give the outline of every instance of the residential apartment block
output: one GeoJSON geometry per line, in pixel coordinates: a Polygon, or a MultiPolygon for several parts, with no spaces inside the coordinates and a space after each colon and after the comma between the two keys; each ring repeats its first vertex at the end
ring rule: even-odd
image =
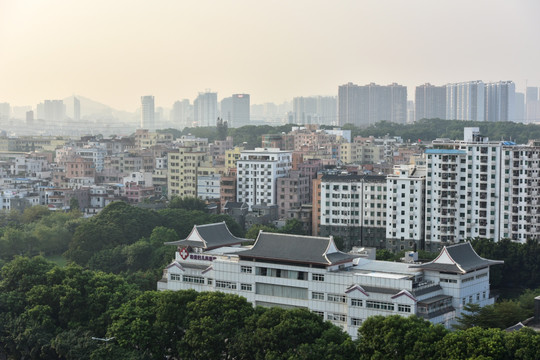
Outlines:
{"type": "Polygon", "coordinates": [[[237,162],[237,187],[237,201],[247,203],[251,207],[258,204],[276,205],[277,183],[277,179],[288,175],[292,165],[292,154],[288,151],[283,151],[276,148],[257,148],[254,150],[245,150],[241,152],[240,158],[237,162]]]}
{"type": "Polygon", "coordinates": [[[387,176],[387,211],[386,234],[386,248],[397,251],[416,248],[419,249],[424,249],[424,231],[426,170],[425,167],[413,165],[395,165],[393,174],[387,176]]]}
{"type": "Polygon", "coordinates": [[[343,242],[343,248],[348,249],[357,246],[384,247],[384,241],[386,233],[387,193],[386,176],[339,174],[324,174],[321,179],[320,190],[320,224],[319,235],[324,236],[332,236],[341,238],[343,242]]]}
{"type": "Polygon", "coordinates": [[[540,224],[538,214],[538,179],[540,146],[518,146],[511,142],[491,141],[479,134],[478,128],[465,128],[464,141],[437,140],[433,142],[433,148],[426,150],[427,171],[426,182],[426,249],[435,248],[441,243],[454,243],[470,238],[483,237],[497,240],[508,238],[524,242],[527,238],[538,239],[538,231],[540,224]]]}
{"type": "Polygon", "coordinates": [[[187,197],[185,196],[197,197],[197,176],[199,167],[212,167],[210,157],[207,151],[207,147],[193,147],[186,146],[170,151],[168,154],[168,195],[170,199],[172,196],[187,197]]]}
{"type": "Polygon", "coordinates": [[[288,212],[293,209],[299,209],[301,205],[309,203],[311,201],[310,194],[311,178],[307,176],[303,176],[301,172],[297,170],[298,171],[291,171],[288,175],[281,177],[277,180],[277,204],[279,207],[279,218],[287,218],[288,212]]]}
{"type": "Polygon", "coordinates": [[[373,83],[363,86],[350,83],[338,87],[338,117],[340,126],[349,123],[361,127],[367,126],[383,120],[398,123],[405,123],[407,119],[407,87],[395,83],[385,86],[378,85],[373,83]]]}

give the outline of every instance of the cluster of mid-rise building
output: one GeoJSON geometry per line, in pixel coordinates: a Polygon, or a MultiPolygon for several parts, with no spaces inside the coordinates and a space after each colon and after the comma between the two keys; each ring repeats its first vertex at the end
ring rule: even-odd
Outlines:
{"type": "Polygon", "coordinates": [[[478,128],[465,128],[464,140],[436,139],[424,150],[425,144],[403,142],[400,138],[351,138],[349,130],[323,130],[313,126],[294,127],[290,133],[264,135],[259,148],[249,149],[236,145],[231,137],[209,143],[207,139],[185,136],[176,139],[170,134],[139,130],[129,137],[108,139],[89,137],[73,140],[57,138],[0,138],[0,147],[5,157],[0,167],[4,210],[42,204],[61,211],[76,205],[90,217],[112,201],[123,200],[139,206],[154,206],[174,197],[198,197],[206,202],[210,211],[229,214],[246,229],[256,224],[282,226],[292,219],[297,219],[305,233],[317,236],[333,236],[343,249],[364,246],[402,250],[415,248],[437,251],[443,246],[471,238],[483,237],[498,240],[504,238],[524,242],[528,239],[537,239],[540,228],[540,185],[538,180],[540,147],[536,141],[521,145],[506,141],[490,141],[479,133],[478,128]]]}

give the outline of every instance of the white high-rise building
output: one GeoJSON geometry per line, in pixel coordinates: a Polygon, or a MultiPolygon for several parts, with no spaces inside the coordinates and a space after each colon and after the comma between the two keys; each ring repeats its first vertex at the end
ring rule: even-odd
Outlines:
{"type": "Polygon", "coordinates": [[[155,130],[155,111],[154,96],[148,95],[150,96],[141,96],[141,119],[140,128],[147,129],[151,131],[155,130]]]}
{"type": "Polygon", "coordinates": [[[515,121],[515,84],[511,81],[501,81],[494,83],[489,83],[485,84],[485,121],[495,122],[500,121],[515,121]]]}
{"type": "Polygon", "coordinates": [[[361,246],[380,247],[384,246],[385,233],[387,216],[387,185],[385,176],[381,176],[346,174],[324,174],[321,179],[320,195],[321,201],[320,235],[341,237],[344,249],[349,249],[355,246],[361,246]]]}
{"type": "Polygon", "coordinates": [[[356,126],[367,126],[383,120],[398,123],[406,123],[407,119],[407,87],[395,83],[385,86],[378,85],[373,83],[363,86],[349,83],[338,87],[338,109],[339,125],[343,125],[350,123],[356,126]]]}
{"type": "Polygon", "coordinates": [[[386,229],[387,249],[392,249],[397,251],[414,248],[416,246],[418,249],[423,248],[425,225],[425,198],[426,168],[423,166],[409,165],[396,165],[392,174],[387,176],[387,214],[386,229]]]}
{"type": "Polygon", "coordinates": [[[11,113],[11,108],[9,103],[0,103],[0,120],[6,120],[10,119],[11,113]]]}
{"type": "Polygon", "coordinates": [[[416,86],[415,95],[415,121],[423,119],[432,119],[437,118],[442,119],[446,118],[446,86],[435,86],[428,83],[417,87],[416,86]]]}
{"type": "Polygon", "coordinates": [[[208,91],[203,93],[199,93],[198,97],[194,100],[194,120],[198,126],[205,127],[216,126],[218,114],[217,97],[217,93],[208,91]]]}
{"type": "Polygon", "coordinates": [[[190,103],[189,99],[182,99],[184,100],[174,102],[172,109],[170,113],[170,122],[172,126],[179,129],[183,129],[185,127],[191,127],[192,125],[193,107],[190,103]]]}
{"type": "Polygon", "coordinates": [[[283,151],[277,148],[257,148],[254,150],[246,150],[241,152],[240,158],[237,162],[238,175],[237,176],[237,201],[247,203],[251,207],[258,204],[277,205],[276,196],[277,178],[283,177],[289,174],[292,164],[292,152],[288,151],[283,151]]]}
{"type": "Polygon", "coordinates": [[[49,123],[53,123],[57,125],[60,124],[64,121],[65,117],[66,108],[64,104],[63,105],[63,100],[45,100],[44,102],[37,105],[37,113],[38,119],[42,119],[49,123]]]}
{"type": "Polygon", "coordinates": [[[250,94],[232,94],[232,113],[231,122],[229,122],[229,127],[239,127],[251,124],[250,123],[250,94]]]}
{"type": "Polygon", "coordinates": [[[78,98],[74,97],[73,100],[73,120],[76,121],[80,121],[81,117],[81,114],[80,101],[78,98]]]}
{"type": "Polygon", "coordinates": [[[540,189],[538,178],[540,167],[540,147],[534,144],[518,146],[511,142],[499,141],[490,141],[479,134],[478,128],[465,128],[464,141],[434,140],[432,149],[426,150],[427,175],[426,180],[426,201],[425,224],[426,250],[436,250],[444,243],[455,243],[471,238],[490,238],[496,241],[507,238],[523,242],[530,238],[538,240],[540,227],[539,200],[540,189]]]}
{"type": "Polygon", "coordinates": [[[485,121],[485,84],[481,81],[471,81],[469,82],[455,83],[446,85],[446,119],[453,120],[462,120],[485,121]]]}
{"type": "Polygon", "coordinates": [[[222,99],[221,104],[220,114],[223,121],[227,122],[228,127],[236,127],[236,128],[248,125],[250,124],[250,94],[233,94],[233,96],[222,99]]]}
{"type": "Polygon", "coordinates": [[[526,87],[526,116],[527,122],[536,122],[540,121],[540,109],[539,94],[538,87],[526,87]]]}
{"type": "Polygon", "coordinates": [[[515,92],[515,108],[514,112],[515,116],[514,119],[516,122],[525,123],[526,121],[526,116],[525,97],[525,93],[515,92]]]}

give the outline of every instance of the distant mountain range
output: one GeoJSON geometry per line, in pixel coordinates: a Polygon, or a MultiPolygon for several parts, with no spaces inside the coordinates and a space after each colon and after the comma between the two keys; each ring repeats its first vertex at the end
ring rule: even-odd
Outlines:
{"type": "Polygon", "coordinates": [[[79,95],[74,95],[63,99],[63,101],[66,106],[66,116],[72,118],[74,113],[74,98],[77,98],[80,102],[81,118],[94,120],[99,119],[115,119],[120,122],[127,123],[137,122],[139,119],[139,114],[125,111],[117,110],[109,106],[79,95]]]}

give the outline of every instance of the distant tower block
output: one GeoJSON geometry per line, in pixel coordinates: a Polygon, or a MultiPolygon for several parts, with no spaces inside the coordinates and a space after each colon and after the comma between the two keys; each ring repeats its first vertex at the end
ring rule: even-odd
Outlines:
{"type": "Polygon", "coordinates": [[[73,100],[74,110],[73,117],[74,121],[80,121],[81,117],[80,106],[80,101],[78,98],[74,97],[73,100]]]}
{"type": "Polygon", "coordinates": [[[141,103],[142,107],[141,112],[141,121],[140,126],[142,129],[155,130],[155,113],[154,100],[154,96],[141,96],[141,103]]]}

